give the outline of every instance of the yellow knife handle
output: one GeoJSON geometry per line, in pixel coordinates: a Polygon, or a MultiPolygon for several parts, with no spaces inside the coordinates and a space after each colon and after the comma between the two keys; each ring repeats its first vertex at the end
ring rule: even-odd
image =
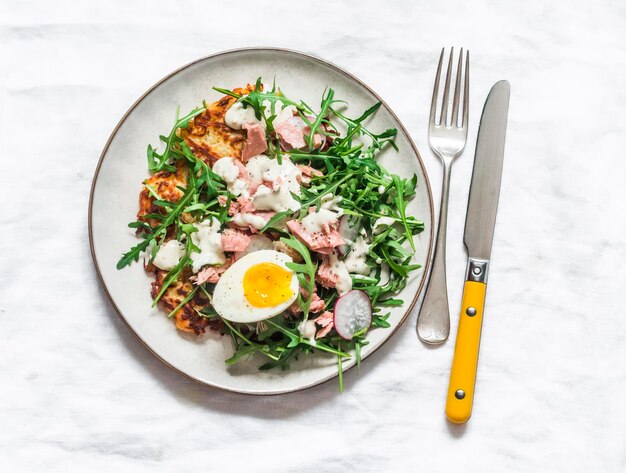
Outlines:
{"type": "Polygon", "coordinates": [[[446,416],[452,423],[464,423],[471,417],[481,334],[486,288],[485,282],[466,281],[464,287],[461,311],[457,335],[446,405],[446,416]]]}

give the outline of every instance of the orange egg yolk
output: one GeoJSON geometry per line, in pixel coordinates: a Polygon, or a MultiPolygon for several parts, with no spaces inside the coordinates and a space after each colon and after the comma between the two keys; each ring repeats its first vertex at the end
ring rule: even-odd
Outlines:
{"type": "Polygon", "coordinates": [[[260,308],[271,307],[276,306],[290,299],[294,294],[291,288],[291,284],[293,273],[276,264],[267,262],[251,266],[245,273],[243,279],[244,296],[252,306],[260,308]]]}

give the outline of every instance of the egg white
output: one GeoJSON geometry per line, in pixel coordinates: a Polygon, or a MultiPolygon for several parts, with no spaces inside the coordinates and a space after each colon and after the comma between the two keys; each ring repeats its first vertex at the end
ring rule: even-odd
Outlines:
{"type": "Polygon", "coordinates": [[[299,283],[295,273],[286,266],[286,262],[293,262],[292,258],[285,254],[274,250],[260,250],[245,255],[238,260],[223,273],[214,290],[212,301],[214,308],[221,317],[232,322],[245,323],[256,322],[270,318],[286,310],[296,299],[299,292],[299,283]],[[246,272],[250,267],[261,263],[273,263],[283,268],[292,274],[290,286],[293,294],[288,300],[276,306],[261,308],[252,306],[244,295],[243,279],[246,272]]]}

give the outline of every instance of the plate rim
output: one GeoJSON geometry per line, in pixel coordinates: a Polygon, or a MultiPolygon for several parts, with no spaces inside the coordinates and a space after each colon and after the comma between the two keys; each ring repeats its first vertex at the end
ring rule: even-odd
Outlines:
{"type": "MultiPolygon", "coordinates": [[[[229,392],[248,395],[267,396],[285,394],[302,391],[328,382],[337,377],[338,373],[331,374],[323,378],[298,387],[269,391],[261,391],[250,389],[238,389],[220,385],[193,376],[172,365],[148,345],[132,326],[118,307],[108,289],[102,276],[95,252],[93,233],[93,201],[96,184],[102,164],[113,139],[132,111],[151,93],[162,84],[180,72],[201,62],[222,56],[252,51],[286,53],[302,57],[330,68],[352,80],[362,87],[375,97],[386,109],[397,123],[407,138],[424,176],[430,210],[432,218],[427,255],[420,282],[415,295],[396,327],[394,327],[382,343],[364,356],[363,360],[370,356],[387,343],[405,323],[421,294],[424,288],[432,257],[432,249],[434,242],[434,229],[435,218],[432,191],[428,175],[420,154],[410,134],[391,107],[369,86],[353,74],[331,62],[311,54],[289,48],[273,47],[246,47],[224,50],[198,58],[168,73],[150,87],[130,106],[117,123],[108,138],[100,154],[91,184],[88,207],[88,236],[91,256],[100,285],[113,309],[124,324],[140,343],[154,356],[167,367],[186,378],[205,387],[214,388],[229,392]]],[[[343,373],[353,368],[355,364],[343,369],[343,373]]]]}

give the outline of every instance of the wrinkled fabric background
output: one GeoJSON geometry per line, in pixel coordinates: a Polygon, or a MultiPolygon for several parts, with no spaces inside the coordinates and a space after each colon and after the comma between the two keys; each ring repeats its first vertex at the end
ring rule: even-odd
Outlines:
{"type": "Polygon", "coordinates": [[[4,471],[230,471],[283,472],[379,471],[548,472],[625,471],[626,320],[622,296],[626,285],[624,116],[626,105],[626,7],[619,1],[544,2],[454,1],[269,2],[157,1],[5,1],[0,1],[0,140],[2,144],[0,278],[0,465],[4,471]],[[448,280],[454,338],[465,267],[462,233],[477,127],[485,97],[495,80],[509,79],[512,91],[502,190],[494,245],[474,415],[465,427],[446,424],[443,411],[454,340],[435,350],[423,346],[415,336],[416,310],[393,339],[364,363],[360,373],[349,371],[343,395],[334,381],[300,393],[275,397],[246,397],[200,386],[167,369],[136,341],[107,303],[94,272],[87,238],[87,207],[91,180],[102,148],[121,115],[150,86],[172,70],[199,57],[227,49],[249,46],[289,47],[318,55],[356,74],[386,99],[413,135],[429,171],[437,204],[441,167],[428,148],[426,132],[432,82],[441,46],[465,46],[471,50],[471,130],[466,152],[454,165],[449,217],[448,280]]]}

